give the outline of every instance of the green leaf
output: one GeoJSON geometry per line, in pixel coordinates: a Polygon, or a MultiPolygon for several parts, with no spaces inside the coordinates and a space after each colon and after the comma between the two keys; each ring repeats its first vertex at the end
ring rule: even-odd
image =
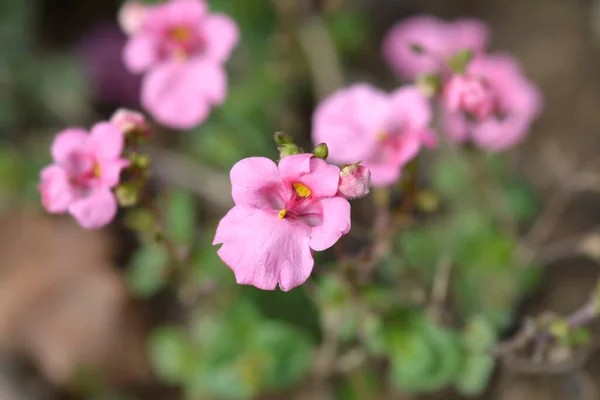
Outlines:
{"type": "Polygon", "coordinates": [[[168,198],[166,206],[166,231],[169,237],[175,244],[188,246],[192,243],[196,229],[196,209],[194,196],[189,192],[179,189],[172,192],[168,198]]]}
{"type": "Polygon", "coordinates": [[[161,379],[166,382],[171,384],[181,382],[185,376],[189,353],[189,345],[185,335],[178,327],[163,326],[153,331],[149,340],[150,357],[155,370],[161,379]]]}
{"type": "Polygon", "coordinates": [[[463,333],[463,342],[470,353],[486,353],[497,341],[497,333],[493,326],[484,316],[475,316],[469,320],[463,333]]]}
{"type": "Polygon", "coordinates": [[[364,14],[356,12],[345,11],[331,14],[326,18],[326,23],[335,46],[338,51],[343,54],[355,52],[363,46],[368,36],[368,28],[366,19],[364,14]]]}
{"type": "Polygon", "coordinates": [[[492,356],[488,354],[481,354],[467,357],[454,384],[457,390],[464,395],[469,396],[475,396],[481,394],[486,388],[495,366],[495,362],[492,356]]]}
{"type": "Polygon", "coordinates": [[[513,178],[504,183],[504,188],[506,192],[506,198],[509,209],[516,220],[521,221],[526,220],[534,215],[538,209],[537,199],[531,187],[524,181],[520,179],[513,178]]]}
{"type": "Polygon", "coordinates": [[[449,66],[455,73],[459,74],[463,74],[466,70],[468,65],[473,57],[473,51],[466,49],[460,51],[450,58],[448,62],[449,66]]]}
{"type": "Polygon", "coordinates": [[[144,246],[138,249],[134,254],[131,263],[127,272],[127,278],[129,285],[138,296],[145,298],[153,295],[162,288],[166,283],[165,269],[169,261],[168,252],[161,246],[152,244],[144,246]]]}

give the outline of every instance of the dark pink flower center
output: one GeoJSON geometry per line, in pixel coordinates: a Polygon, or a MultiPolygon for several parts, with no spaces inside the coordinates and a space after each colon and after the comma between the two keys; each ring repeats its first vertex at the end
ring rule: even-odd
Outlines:
{"type": "Polygon", "coordinates": [[[298,219],[310,226],[315,226],[320,225],[322,221],[321,212],[321,208],[319,202],[312,193],[311,189],[299,182],[292,182],[292,193],[289,199],[281,204],[276,203],[272,204],[277,212],[278,219],[298,219]]]}
{"type": "Polygon", "coordinates": [[[198,28],[184,25],[180,25],[178,26],[173,26],[166,29],[163,35],[163,43],[160,50],[162,58],[170,58],[185,59],[201,52],[205,49],[206,41],[198,28]]]}
{"type": "Polygon", "coordinates": [[[75,188],[81,191],[86,191],[95,187],[99,184],[99,179],[102,173],[100,165],[96,158],[93,154],[85,152],[73,152],[70,156],[65,166],[66,169],[69,175],[69,181],[75,188]]]}
{"type": "Polygon", "coordinates": [[[479,77],[471,77],[466,79],[463,85],[461,85],[458,101],[458,108],[472,118],[476,120],[483,120],[492,116],[498,113],[500,108],[498,96],[491,84],[486,79],[479,77]]]}

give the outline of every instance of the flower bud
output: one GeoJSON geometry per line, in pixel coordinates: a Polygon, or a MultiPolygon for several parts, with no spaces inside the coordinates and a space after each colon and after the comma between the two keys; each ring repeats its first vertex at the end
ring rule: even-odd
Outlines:
{"type": "Polygon", "coordinates": [[[281,132],[276,132],[274,135],[274,140],[278,146],[280,146],[288,144],[293,144],[293,140],[292,140],[291,136],[284,132],[279,131],[281,132]]]}
{"type": "Polygon", "coordinates": [[[131,0],[124,3],[121,7],[118,14],[118,21],[121,28],[127,35],[131,35],[135,33],[139,30],[141,26],[147,10],[147,7],[140,1],[131,0]]]}
{"type": "Polygon", "coordinates": [[[324,160],[326,160],[328,156],[328,148],[326,144],[327,143],[322,143],[316,146],[313,152],[313,153],[315,157],[320,158],[324,160]]]}
{"type": "Polygon", "coordinates": [[[338,187],[338,195],[348,199],[354,199],[366,196],[370,190],[370,176],[371,174],[369,169],[357,162],[356,164],[348,165],[342,168],[340,175],[340,179],[338,187]]]}
{"type": "Polygon", "coordinates": [[[284,158],[284,157],[292,155],[299,154],[303,152],[303,150],[294,144],[284,144],[280,146],[279,145],[278,149],[280,152],[280,159],[284,158]]]}
{"type": "Polygon", "coordinates": [[[145,138],[150,136],[151,132],[151,128],[147,122],[143,114],[123,108],[116,111],[111,118],[110,122],[115,125],[127,136],[136,136],[145,138]]]}
{"type": "Polygon", "coordinates": [[[125,207],[130,207],[136,205],[139,201],[140,197],[139,188],[134,185],[126,183],[118,185],[115,190],[115,194],[117,199],[120,206],[125,207]]]}

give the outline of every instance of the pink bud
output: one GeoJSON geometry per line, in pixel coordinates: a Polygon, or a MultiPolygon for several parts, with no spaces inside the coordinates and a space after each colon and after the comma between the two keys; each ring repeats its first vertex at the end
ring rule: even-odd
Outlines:
{"type": "Polygon", "coordinates": [[[124,3],[120,9],[118,14],[118,18],[119,24],[121,28],[127,35],[131,35],[137,32],[141,26],[147,10],[147,7],[141,2],[132,0],[124,3]]]}
{"type": "Polygon", "coordinates": [[[110,122],[118,127],[122,131],[124,135],[129,135],[134,134],[143,137],[148,137],[151,133],[151,128],[147,122],[143,114],[122,108],[115,112],[111,118],[110,122]]]}
{"type": "Polygon", "coordinates": [[[449,110],[453,112],[461,111],[478,120],[483,120],[493,115],[497,110],[497,97],[490,85],[484,79],[477,77],[465,75],[454,75],[447,83],[444,90],[444,100],[449,110]]]}
{"type": "Polygon", "coordinates": [[[345,198],[350,199],[360,198],[366,196],[370,190],[370,181],[371,175],[370,170],[366,167],[358,163],[356,164],[348,165],[341,169],[340,180],[338,186],[338,195],[345,198]]]}

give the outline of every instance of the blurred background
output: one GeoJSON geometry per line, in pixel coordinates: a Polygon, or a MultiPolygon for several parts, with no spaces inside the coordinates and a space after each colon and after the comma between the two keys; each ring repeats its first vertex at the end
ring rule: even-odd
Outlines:
{"type": "MultiPolygon", "coordinates": [[[[160,247],[141,241],[129,227],[143,223],[144,213],[122,212],[112,226],[100,231],[84,231],[69,217],[50,217],[41,209],[37,187],[40,168],[50,162],[49,146],[54,135],[67,126],[87,126],[109,117],[118,107],[138,108],[139,78],[126,71],[119,55],[126,39],[116,21],[120,0],[0,0],[0,400],[93,399],[103,400],[228,399],[448,399],[475,398],[501,400],[542,399],[600,399],[600,358],[595,351],[594,328],[582,351],[563,355],[570,368],[535,368],[469,353],[470,336],[464,327],[479,326],[477,340],[495,343],[516,333],[523,318],[550,310],[567,314],[584,304],[598,279],[598,245],[594,231],[600,223],[600,174],[600,1],[587,0],[209,0],[212,9],[228,13],[240,26],[242,40],[227,65],[231,85],[226,103],[193,132],[158,132],[152,146],[154,185],[161,196],[168,233],[189,255],[190,264],[184,279],[173,283],[165,278],[166,255],[160,247]],[[525,73],[541,88],[546,105],[524,144],[492,162],[495,178],[505,190],[519,233],[535,226],[543,256],[531,267],[515,266],[511,261],[519,240],[488,229],[485,211],[467,214],[441,208],[445,217],[427,217],[422,226],[403,233],[388,257],[379,264],[377,277],[357,289],[336,254],[319,254],[311,282],[286,294],[236,286],[231,271],[219,260],[211,244],[217,222],[231,205],[228,169],[243,156],[278,157],[271,135],[276,131],[288,131],[300,145],[310,149],[311,112],[322,97],[351,82],[366,81],[390,90],[402,84],[381,59],[380,40],[392,25],[406,17],[425,13],[449,20],[467,16],[480,18],[491,26],[492,48],[510,52],[522,62],[525,73]],[[429,257],[448,236],[467,238],[459,244],[462,269],[454,283],[457,320],[442,329],[423,321],[422,295],[436,277],[429,257]],[[335,349],[334,366],[328,356],[335,349]]],[[[431,162],[425,184],[443,205],[445,196],[468,195],[472,190],[455,164],[431,162]]],[[[355,203],[353,233],[347,238],[349,249],[364,247],[373,216],[369,198],[355,203]]]]}

